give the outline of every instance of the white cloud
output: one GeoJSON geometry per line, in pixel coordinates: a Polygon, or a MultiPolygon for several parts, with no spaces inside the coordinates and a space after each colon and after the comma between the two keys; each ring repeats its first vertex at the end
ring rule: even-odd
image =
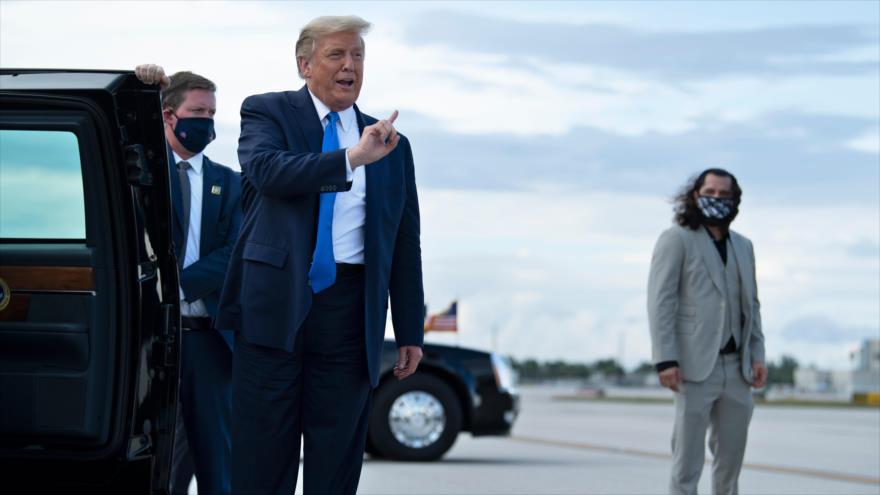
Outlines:
{"type": "Polygon", "coordinates": [[[869,129],[864,133],[850,140],[846,144],[849,148],[867,153],[880,154],[880,127],[875,127],[870,129],[869,129]]]}
{"type": "MultiPolygon", "coordinates": [[[[419,112],[456,133],[563,134],[575,127],[588,126],[619,134],[683,133],[710,120],[745,121],[779,109],[878,118],[877,76],[738,76],[684,85],[660,81],[618,70],[519,59],[517,53],[491,55],[455,50],[440,44],[416,47],[403,44],[403,26],[411,16],[431,8],[472,9],[491,15],[503,10],[511,19],[535,19],[528,4],[403,4],[251,2],[3,2],[0,20],[0,61],[3,67],[40,67],[129,69],[142,62],[159,62],[171,71],[189,69],[203,74],[219,83],[217,120],[221,139],[207,150],[211,156],[234,167],[240,102],[252,93],[299,88],[292,51],[299,28],[317,14],[356,13],[375,23],[367,38],[368,58],[361,107],[370,114],[400,108],[403,133],[409,116],[419,112]]],[[[546,185],[531,193],[421,190],[427,299],[433,311],[460,297],[462,333],[457,336],[428,336],[486,347],[492,344],[491,327],[497,323],[500,350],[520,356],[589,360],[624,353],[628,366],[649,357],[644,311],[644,285],[654,239],[669,222],[669,206],[663,197],[607,193],[561,193],[546,185]]],[[[791,353],[827,366],[848,363],[842,348],[784,341],[778,331],[793,319],[806,314],[827,315],[848,325],[880,327],[880,256],[852,256],[847,249],[856,242],[878,243],[878,206],[782,208],[752,198],[735,225],[755,240],[769,356],[791,353]]],[[[667,3],[565,3],[541,10],[540,19],[582,22],[606,21],[655,29],[779,25],[791,22],[861,22],[869,16],[849,15],[833,5],[743,7],[715,4],[669,9],[667,3]]],[[[840,145],[878,154],[877,128],[840,145]]],[[[837,61],[876,61],[874,52],[860,51],[834,55],[837,61]]],[[[600,171],[583,157],[584,173],[600,171]]],[[[766,131],[797,134],[797,126],[766,131]]],[[[504,162],[497,164],[498,174],[505,174],[504,162]]],[[[570,142],[574,154],[582,143],[570,142]]]]}
{"type": "MultiPolygon", "coordinates": [[[[650,358],[644,291],[654,241],[671,219],[665,198],[630,194],[586,193],[582,196],[539,193],[515,193],[440,191],[421,191],[426,296],[432,313],[443,309],[452,299],[459,299],[461,334],[429,334],[427,340],[491,348],[493,326],[498,328],[499,351],[521,358],[563,359],[586,361],[623,354],[628,367],[650,358]]],[[[874,257],[850,255],[852,244],[880,242],[880,211],[868,207],[792,208],[773,206],[753,197],[734,226],[753,240],[756,250],[763,319],[769,357],[793,353],[803,360],[836,367],[848,367],[848,353],[827,351],[815,343],[791,342],[781,336],[787,324],[805,315],[825,314],[842,325],[880,328],[880,253],[874,257]],[[840,218],[847,218],[846,228],[841,228],[840,218]]],[[[857,344],[853,342],[840,342],[835,349],[857,344]]]]}
{"type": "MultiPolygon", "coordinates": [[[[578,126],[587,126],[623,135],[639,135],[647,132],[682,133],[703,125],[702,117],[711,116],[724,120],[741,122],[769,113],[794,109],[806,112],[875,117],[880,106],[880,95],[876,92],[877,76],[794,76],[788,77],[730,76],[709,81],[680,84],[657,80],[619,70],[575,64],[557,64],[539,61],[519,60],[519,65],[511,64],[502,56],[463,52],[439,46],[411,47],[400,44],[395,39],[382,39],[376,50],[391,56],[371,60],[363,101],[365,107],[410,109],[431,117],[448,130],[463,133],[505,133],[517,135],[551,134],[561,135],[578,126]],[[404,71],[397,65],[401,59],[409,61],[404,71]]],[[[377,40],[370,40],[372,50],[377,40]]]]}
{"type": "MultiPolygon", "coordinates": [[[[401,9],[383,3],[377,10],[349,2],[322,7],[302,3],[168,2],[5,2],[0,23],[0,57],[3,67],[132,68],[138,63],[159,62],[172,71],[186,69],[204,74],[219,84],[217,122],[237,128],[239,103],[251,93],[299,88],[302,82],[296,74],[292,49],[300,26],[315,15],[346,12],[360,13],[375,23],[367,38],[368,58],[361,105],[368,113],[397,109],[429,115],[445,128],[460,133],[562,134],[580,125],[634,136],[645,132],[679,133],[695,128],[706,114],[732,120],[745,120],[764,113],[787,109],[874,117],[880,104],[876,76],[731,77],[683,86],[618,70],[523,59],[516,54],[492,55],[456,50],[442,45],[414,46],[401,42],[407,15],[433,8],[431,4],[414,4],[401,9]],[[195,24],[188,19],[206,19],[195,24]]],[[[583,16],[562,15],[573,7],[561,5],[557,18],[590,20],[588,9],[583,16]]],[[[861,51],[846,55],[861,60],[868,55],[861,51]]]]}

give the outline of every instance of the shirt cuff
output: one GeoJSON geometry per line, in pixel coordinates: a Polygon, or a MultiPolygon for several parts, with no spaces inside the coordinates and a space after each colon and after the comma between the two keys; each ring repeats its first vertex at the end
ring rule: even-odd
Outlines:
{"type": "Polygon", "coordinates": [[[675,367],[679,367],[678,361],[673,360],[671,361],[664,361],[656,364],[655,367],[657,372],[659,373],[667,369],[675,367]]]}
{"type": "Polygon", "coordinates": [[[348,149],[346,149],[344,154],[345,156],[345,161],[346,165],[345,169],[346,173],[346,182],[352,182],[353,178],[353,174],[354,172],[351,166],[348,154],[348,149]]]}

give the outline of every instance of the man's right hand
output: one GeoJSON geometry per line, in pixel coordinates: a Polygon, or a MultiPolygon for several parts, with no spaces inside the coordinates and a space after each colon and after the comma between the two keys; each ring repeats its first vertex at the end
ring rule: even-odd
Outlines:
{"type": "Polygon", "coordinates": [[[364,128],[359,141],[356,145],[348,149],[348,156],[352,169],[367,164],[372,163],[384,157],[396,147],[400,138],[393,124],[399,113],[395,110],[387,120],[382,120],[364,128]]]}
{"type": "Polygon", "coordinates": [[[167,89],[170,85],[170,78],[165,73],[163,67],[155,64],[140,64],[135,69],[135,74],[142,83],[151,85],[156,83],[163,90],[167,89]]]}
{"type": "Polygon", "coordinates": [[[678,393],[679,387],[682,383],[682,377],[680,367],[670,367],[658,373],[659,378],[661,385],[678,393]]]}

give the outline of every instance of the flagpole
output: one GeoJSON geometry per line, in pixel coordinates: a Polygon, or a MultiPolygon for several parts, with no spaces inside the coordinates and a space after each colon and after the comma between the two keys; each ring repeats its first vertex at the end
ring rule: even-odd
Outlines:
{"type": "MultiPolygon", "coordinates": [[[[460,323],[460,318],[457,317],[456,324],[456,332],[455,330],[456,337],[456,347],[460,347],[460,326],[459,321],[460,323]]],[[[460,308],[458,307],[458,303],[460,300],[457,294],[454,300],[456,304],[456,311],[457,315],[460,311],[460,308]]]]}

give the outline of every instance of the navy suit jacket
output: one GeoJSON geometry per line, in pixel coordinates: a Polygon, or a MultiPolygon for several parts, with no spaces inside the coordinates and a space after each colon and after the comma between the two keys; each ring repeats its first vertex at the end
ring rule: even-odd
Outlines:
{"type": "MultiPolygon", "coordinates": [[[[204,155],[202,176],[203,181],[202,210],[199,259],[180,272],[180,284],[189,303],[201,299],[212,317],[216,317],[221,290],[226,276],[228,263],[240,229],[242,215],[241,210],[241,181],[238,173],[222,165],[213,162],[204,155]]],[[[172,201],[174,211],[173,240],[178,259],[182,260],[185,254],[180,249],[186,236],[184,228],[182,198],[178,172],[172,156],[169,160],[171,177],[172,201]]]]}
{"type": "MultiPolygon", "coordinates": [[[[241,106],[241,132],[238,151],[242,172],[244,218],[240,237],[234,248],[220,303],[218,327],[235,329],[248,343],[292,351],[297,333],[311,308],[312,296],[308,274],[314,250],[320,192],[347,191],[352,185],[346,181],[345,150],[322,153],[323,129],[307,88],[296,91],[270,93],[248,97],[241,106]]],[[[377,385],[389,297],[397,346],[421,346],[423,342],[423,316],[424,300],[421,265],[419,212],[411,148],[407,139],[402,136],[398,145],[387,157],[366,166],[365,273],[365,334],[367,362],[372,385],[377,385]]],[[[355,107],[360,130],[376,121],[355,107]]]]}

